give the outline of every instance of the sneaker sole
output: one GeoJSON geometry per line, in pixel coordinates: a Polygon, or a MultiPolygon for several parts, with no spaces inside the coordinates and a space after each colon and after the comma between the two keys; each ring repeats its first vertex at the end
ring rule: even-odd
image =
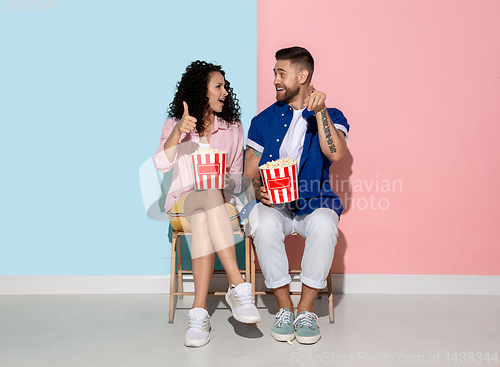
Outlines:
{"type": "Polygon", "coordinates": [[[302,344],[313,344],[319,341],[321,337],[321,334],[319,334],[315,336],[304,337],[306,336],[301,336],[297,335],[296,338],[297,342],[301,343],[302,344]]]}
{"type": "Polygon", "coordinates": [[[295,333],[291,334],[280,334],[273,331],[271,331],[271,334],[274,339],[281,342],[293,341],[295,338],[295,333]]]}
{"type": "Polygon", "coordinates": [[[255,318],[243,318],[239,316],[235,315],[235,314],[233,311],[234,306],[232,304],[229,296],[226,292],[225,299],[229,306],[232,314],[233,318],[242,323],[249,324],[253,324],[257,323],[261,321],[261,317],[255,318]]]}
{"type": "Polygon", "coordinates": [[[210,341],[210,337],[205,338],[207,339],[201,340],[189,340],[185,339],[184,344],[187,347],[200,347],[205,345],[210,341]]]}

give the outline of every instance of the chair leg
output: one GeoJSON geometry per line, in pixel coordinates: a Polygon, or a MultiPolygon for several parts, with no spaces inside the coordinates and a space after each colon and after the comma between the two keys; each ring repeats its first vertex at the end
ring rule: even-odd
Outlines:
{"type": "Polygon", "coordinates": [[[249,241],[250,255],[250,274],[252,287],[254,298],[254,302],[256,302],[256,293],[255,295],[256,289],[256,283],[255,276],[256,272],[255,267],[255,258],[256,260],[255,250],[253,242],[253,240],[251,237],[247,237],[248,243],[249,241]]]}
{"type": "Polygon", "coordinates": [[[330,323],[334,323],[334,311],[333,292],[332,285],[331,274],[328,274],[327,281],[328,298],[329,310],[329,321],[330,323]]]}
{"type": "Polygon", "coordinates": [[[250,265],[250,244],[248,238],[245,238],[245,280],[246,282],[250,282],[252,285],[252,290],[254,293],[254,284],[252,283],[250,265]]]}
{"type": "Polygon", "coordinates": [[[174,309],[174,303],[175,281],[176,257],[177,235],[177,231],[174,230],[172,234],[172,240],[171,263],[170,283],[169,316],[169,323],[173,323],[174,309]]]}
{"type": "MultiPolygon", "coordinates": [[[[180,235],[178,236],[177,247],[177,270],[178,288],[178,292],[183,292],[183,274],[182,272],[183,268],[182,264],[181,239],[180,235]]],[[[179,299],[183,299],[183,294],[179,294],[179,299]]]]}

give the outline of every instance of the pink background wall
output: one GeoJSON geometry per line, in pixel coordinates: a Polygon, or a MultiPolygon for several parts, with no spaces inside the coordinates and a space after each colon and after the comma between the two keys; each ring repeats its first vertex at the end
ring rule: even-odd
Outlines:
{"type": "MultiPolygon", "coordinates": [[[[297,44],[307,48],[315,59],[314,86],[327,94],[327,106],[342,110],[351,125],[348,156],[332,167],[333,185],[344,183],[340,195],[347,209],[340,220],[340,235],[332,273],[369,274],[441,274],[500,275],[500,166],[499,162],[500,118],[500,2],[496,0],[422,0],[416,1],[384,0],[260,1],[258,7],[258,112],[274,102],[273,73],[275,50],[297,44]]],[[[291,260],[292,265],[301,263],[298,255],[291,260]]]]}

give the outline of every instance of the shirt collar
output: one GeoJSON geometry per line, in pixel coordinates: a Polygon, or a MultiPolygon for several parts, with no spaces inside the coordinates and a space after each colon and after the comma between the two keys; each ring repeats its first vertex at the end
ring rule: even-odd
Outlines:
{"type": "Polygon", "coordinates": [[[278,109],[279,114],[280,114],[283,116],[287,114],[288,112],[293,111],[293,109],[288,103],[284,102],[276,102],[278,109]]]}
{"type": "Polygon", "coordinates": [[[306,120],[308,120],[308,118],[314,115],[315,115],[315,114],[314,110],[309,111],[306,107],[302,113],[303,118],[306,120]]]}
{"type": "MultiPolygon", "coordinates": [[[[294,111],[293,109],[288,103],[284,102],[276,102],[278,107],[278,111],[284,115],[288,113],[290,111],[294,111]]],[[[315,114],[313,109],[311,112],[310,110],[309,112],[307,108],[305,108],[302,113],[303,118],[306,120],[311,116],[312,116],[315,114]]]]}
{"type": "Polygon", "coordinates": [[[227,122],[226,124],[225,120],[221,119],[217,116],[215,116],[214,120],[214,124],[212,132],[212,134],[216,132],[220,129],[221,130],[226,130],[227,128],[227,122]]]}

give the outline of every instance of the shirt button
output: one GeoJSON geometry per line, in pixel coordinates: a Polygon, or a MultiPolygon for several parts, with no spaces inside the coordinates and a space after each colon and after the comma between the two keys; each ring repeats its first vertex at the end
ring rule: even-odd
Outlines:
{"type": "Polygon", "coordinates": [[[284,116],[284,114],[281,115],[284,116]]]}
{"type": "Polygon", "coordinates": [[[279,142],[279,139],[276,139],[277,142],[279,142]]]}
{"type": "Polygon", "coordinates": [[[285,124],[284,127],[287,127],[287,124],[285,124]]]}
{"type": "Polygon", "coordinates": [[[269,157],[272,157],[272,155],[271,153],[269,157]]]}

